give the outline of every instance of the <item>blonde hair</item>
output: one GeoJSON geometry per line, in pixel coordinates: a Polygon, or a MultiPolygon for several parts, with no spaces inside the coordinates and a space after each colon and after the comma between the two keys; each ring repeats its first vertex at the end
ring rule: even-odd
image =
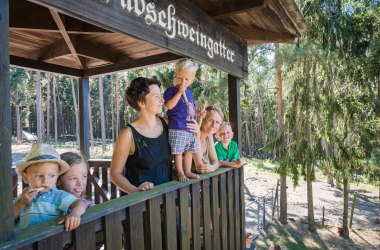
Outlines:
{"type": "Polygon", "coordinates": [[[231,124],[228,122],[222,122],[220,126],[219,125],[219,129],[225,128],[226,126],[230,126],[232,130],[231,124]]]}
{"type": "MultiPolygon", "coordinates": [[[[222,120],[224,119],[224,116],[222,112],[218,106],[216,105],[211,105],[207,107],[206,107],[205,111],[206,110],[208,114],[210,111],[214,111],[216,112],[220,115],[222,120]]],[[[206,115],[207,117],[207,114],[206,115]]]]}
{"type": "Polygon", "coordinates": [[[186,69],[193,69],[195,73],[197,69],[197,65],[193,60],[189,59],[182,59],[178,61],[177,61],[175,65],[175,73],[181,70],[186,69]]]}

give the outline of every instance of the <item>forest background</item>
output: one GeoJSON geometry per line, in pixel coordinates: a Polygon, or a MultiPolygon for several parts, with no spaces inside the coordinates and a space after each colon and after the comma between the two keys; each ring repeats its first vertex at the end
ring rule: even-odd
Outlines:
{"type": "MultiPolygon", "coordinates": [[[[347,225],[349,181],[369,182],[380,187],[380,2],[376,0],[311,0],[297,2],[310,29],[292,44],[268,44],[249,47],[249,79],[241,82],[242,141],[243,155],[248,158],[268,159],[279,163],[276,171],[281,177],[281,186],[286,188],[286,176],[291,178],[292,184],[297,185],[300,177],[307,179],[309,230],[315,230],[313,211],[313,193],[312,186],[316,169],[323,171],[331,182],[342,186],[344,193],[343,227],[345,236],[350,236],[347,225]]],[[[22,143],[22,131],[35,134],[38,141],[64,146],[78,146],[78,81],[74,78],[18,68],[11,68],[10,79],[12,91],[12,125],[15,145],[22,143]]],[[[124,92],[130,81],[138,76],[157,77],[163,83],[162,92],[173,84],[173,64],[166,64],[147,68],[90,78],[90,134],[92,158],[109,157],[119,130],[136,117],[136,112],[125,103],[124,92]]],[[[228,121],[227,75],[222,71],[200,64],[196,76],[196,80],[191,86],[199,107],[205,102],[219,105],[228,121]]],[[[281,189],[280,220],[286,224],[286,190],[281,189]]]]}

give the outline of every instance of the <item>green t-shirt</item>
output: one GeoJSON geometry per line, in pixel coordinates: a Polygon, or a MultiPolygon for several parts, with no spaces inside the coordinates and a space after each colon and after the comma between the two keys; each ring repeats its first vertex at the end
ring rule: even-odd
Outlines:
{"type": "Polygon", "coordinates": [[[217,154],[218,160],[229,162],[236,160],[240,158],[240,155],[237,143],[234,141],[230,141],[229,146],[228,144],[228,149],[224,148],[221,142],[219,141],[215,143],[215,149],[217,154]]]}

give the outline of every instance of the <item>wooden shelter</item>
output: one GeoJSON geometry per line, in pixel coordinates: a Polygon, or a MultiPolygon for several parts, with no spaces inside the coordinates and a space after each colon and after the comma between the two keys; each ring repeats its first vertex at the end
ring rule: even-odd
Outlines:
{"type": "MultiPolygon", "coordinates": [[[[36,248],[62,247],[62,238],[70,242],[75,238],[77,247],[95,246],[95,227],[102,227],[106,248],[119,247],[118,243],[122,236],[119,226],[111,227],[116,222],[120,223],[120,218],[139,218],[138,222],[130,220],[129,229],[133,224],[142,230],[142,214],[137,212],[138,208],[152,212],[152,206],[156,208],[165,201],[174,209],[173,197],[180,197],[180,217],[183,222],[187,217],[187,198],[190,189],[195,199],[201,184],[206,197],[209,184],[213,189],[212,219],[215,228],[219,219],[217,211],[221,210],[222,216],[220,220],[221,228],[220,239],[215,234],[211,245],[211,234],[205,226],[205,233],[210,236],[210,242],[205,239],[203,243],[205,248],[242,249],[244,245],[244,207],[243,170],[229,171],[225,169],[196,181],[192,181],[179,185],[172,183],[144,195],[124,197],[100,205],[86,214],[82,221],[83,225],[71,235],[63,233],[62,227],[49,224],[48,229],[43,225],[20,234],[14,233],[12,212],[11,143],[11,125],[9,69],[11,65],[79,77],[80,101],[80,149],[89,158],[89,132],[88,115],[89,77],[97,75],[169,62],[185,57],[193,58],[201,62],[228,72],[228,83],[230,120],[237,140],[241,146],[240,85],[240,79],[248,77],[247,45],[274,42],[291,42],[307,29],[305,22],[293,0],[194,0],[190,1],[180,0],[79,0],[0,0],[0,190],[0,219],[2,223],[0,230],[0,248],[36,248]],[[227,179],[229,183],[227,189],[222,189],[227,179]],[[87,234],[88,229],[94,234],[87,234]]],[[[139,249],[145,238],[135,239],[133,235],[126,235],[131,249],[139,249]]],[[[182,232],[178,246],[185,249],[189,247],[189,241],[182,232]]],[[[210,220],[210,211],[204,211],[203,222],[207,224],[210,220]]],[[[193,231],[193,247],[200,243],[200,238],[193,231]]],[[[199,219],[193,217],[192,224],[199,225],[199,219]]],[[[194,206],[195,211],[201,208],[197,200],[194,206]]],[[[151,239],[158,241],[162,239],[151,234],[151,239]]],[[[166,218],[167,225],[174,222],[166,218]]],[[[183,224],[180,229],[185,230],[187,225],[183,224]]],[[[164,247],[169,248],[168,241],[164,247]]]]}

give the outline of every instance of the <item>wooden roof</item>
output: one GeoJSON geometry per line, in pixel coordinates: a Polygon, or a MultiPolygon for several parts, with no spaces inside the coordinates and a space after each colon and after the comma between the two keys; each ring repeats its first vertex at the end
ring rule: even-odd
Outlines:
{"type": "MultiPolygon", "coordinates": [[[[10,13],[9,32],[11,64],[21,66],[46,70],[66,74],[81,76],[84,69],[87,76],[143,66],[175,60],[182,57],[179,53],[174,53],[164,48],[131,36],[110,31],[94,25],[58,12],[52,8],[48,8],[26,0],[11,0],[10,5],[10,13]],[[54,69],[55,65],[65,66],[59,70],[54,69]]],[[[303,18],[293,0],[272,0],[238,1],[192,0],[193,4],[197,6],[218,22],[235,33],[250,45],[272,42],[290,42],[300,35],[307,27],[303,18]]]]}

